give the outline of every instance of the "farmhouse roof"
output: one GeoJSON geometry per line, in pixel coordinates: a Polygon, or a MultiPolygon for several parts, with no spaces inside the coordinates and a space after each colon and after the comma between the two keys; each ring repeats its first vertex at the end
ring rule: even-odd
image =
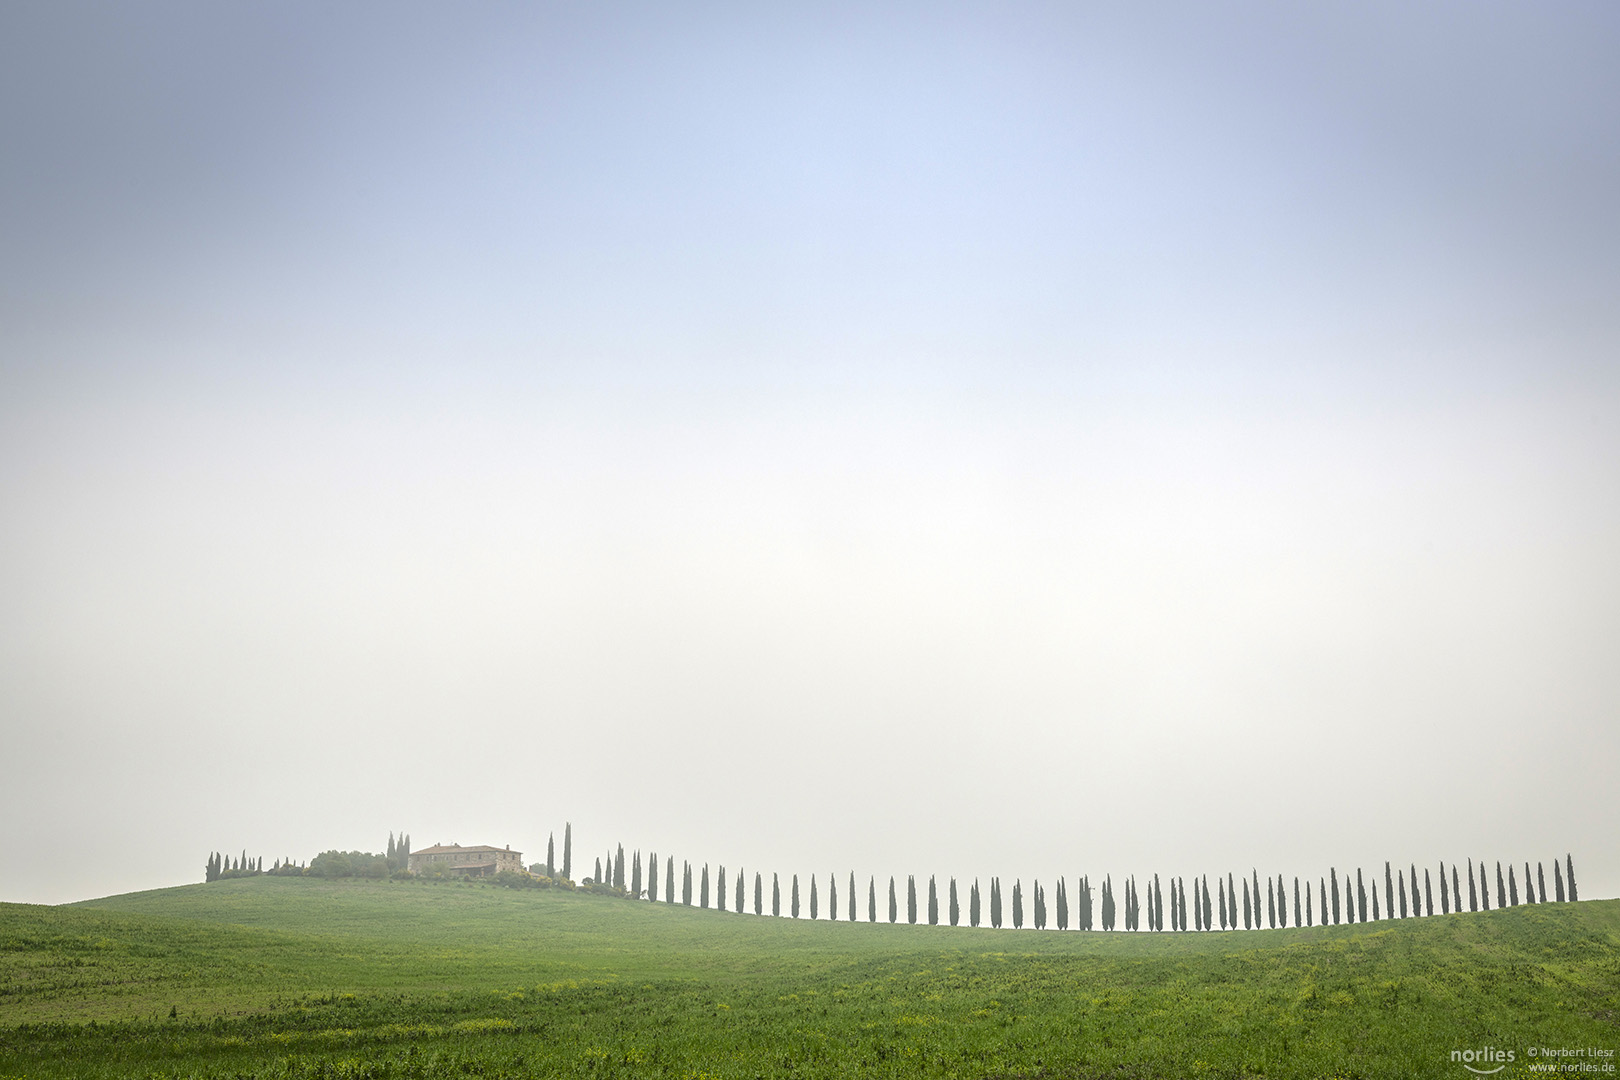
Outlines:
{"type": "MultiPolygon", "coordinates": [[[[453,853],[468,854],[504,852],[513,851],[508,847],[503,848],[486,845],[464,846],[454,844],[450,845],[435,845],[430,847],[413,850],[410,854],[414,855],[431,854],[449,854],[453,853]]],[[[521,852],[511,852],[520,855],[521,852]]]]}

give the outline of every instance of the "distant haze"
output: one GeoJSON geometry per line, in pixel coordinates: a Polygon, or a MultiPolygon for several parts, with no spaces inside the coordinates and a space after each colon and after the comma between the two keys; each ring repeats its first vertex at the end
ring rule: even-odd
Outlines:
{"type": "Polygon", "coordinates": [[[1330,866],[1575,858],[1584,899],[1620,893],[1620,66],[1620,10],[1609,4],[853,5],[51,5],[0,10],[0,901],[56,902],[200,879],[210,850],[307,859],[325,848],[382,850],[392,829],[417,843],[509,844],[534,862],[572,820],[577,877],[612,843],[736,869],[880,877],[1327,872],[1330,866]]]}

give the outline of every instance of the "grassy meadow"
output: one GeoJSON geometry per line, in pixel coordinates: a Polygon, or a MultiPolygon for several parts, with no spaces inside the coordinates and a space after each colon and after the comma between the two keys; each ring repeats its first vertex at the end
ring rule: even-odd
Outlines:
{"type": "Polygon", "coordinates": [[[554,891],[515,891],[480,885],[261,877],[124,895],[65,907],[0,904],[0,1077],[669,1077],[695,1080],[766,1077],[1469,1077],[1450,1051],[1490,1046],[1517,1052],[1500,1077],[1535,1075],[1528,1048],[1620,1048],[1620,901],[1593,901],[1339,927],[1190,934],[1042,932],[772,919],[554,891]]]}

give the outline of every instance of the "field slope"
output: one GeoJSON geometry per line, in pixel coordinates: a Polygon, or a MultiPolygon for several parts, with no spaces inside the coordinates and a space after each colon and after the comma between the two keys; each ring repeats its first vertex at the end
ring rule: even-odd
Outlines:
{"type": "MultiPolygon", "coordinates": [[[[491,887],[262,877],[119,896],[64,908],[0,904],[0,1078],[73,1076],[442,1077],[457,1076],[730,1077],[1470,1077],[1450,1052],[1491,1047],[1515,1052],[1500,1077],[1537,1075],[1530,1048],[1620,1048],[1620,901],[1596,901],[1342,927],[1201,934],[1065,933],[766,919],[560,892],[517,892],[491,887]]],[[[1617,1058],[1586,1055],[1600,1077],[1617,1058]]]]}

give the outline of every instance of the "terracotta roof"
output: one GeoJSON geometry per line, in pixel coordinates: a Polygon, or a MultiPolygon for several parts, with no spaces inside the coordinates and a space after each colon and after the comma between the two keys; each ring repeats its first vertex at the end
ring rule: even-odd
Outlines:
{"type": "Polygon", "coordinates": [[[521,856],[521,852],[507,848],[484,845],[471,846],[449,845],[437,845],[430,847],[413,850],[410,855],[459,853],[464,854],[489,853],[509,853],[515,856],[521,856]]]}

